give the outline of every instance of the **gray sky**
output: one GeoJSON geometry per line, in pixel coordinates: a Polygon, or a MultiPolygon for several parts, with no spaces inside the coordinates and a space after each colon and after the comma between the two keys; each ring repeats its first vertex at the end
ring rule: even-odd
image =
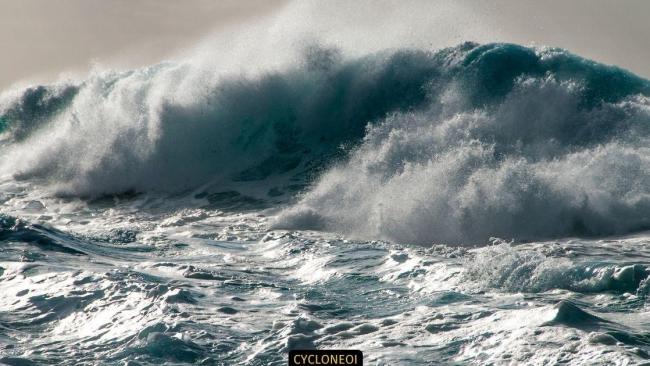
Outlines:
{"type": "Polygon", "coordinates": [[[157,62],[185,47],[189,47],[205,34],[224,26],[269,13],[280,8],[284,0],[109,0],[0,0],[0,42],[2,46],[0,61],[0,90],[12,83],[26,78],[34,81],[50,79],[62,72],[73,71],[87,71],[94,61],[128,67],[139,66],[157,62]]]}
{"type": "MultiPolygon", "coordinates": [[[[650,77],[650,1],[644,0],[514,0],[482,1],[484,14],[492,19],[492,26],[500,31],[504,38],[520,43],[528,43],[533,42],[537,44],[564,47],[577,54],[610,64],[614,64],[628,69],[642,76],[650,77]]],[[[471,1],[461,0],[466,4],[471,1]]]]}
{"type": "Polygon", "coordinates": [[[226,27],[273,16],[288,24],[286,33],[302,33],[359,48],[375,43],[370,49],[403,45],[441,47],[467,40],[484,42],[501,41],[563,47],[584,56],[626,68],[650,78],[650,0],[547,0],[501,0],[481,1],[475,0],[401,1],[384,0],[338,1],[297,1],[288,6],[286,0],[0,0],[0,42],[2,49],[0,60],[0,90],[21,79],[34,82],[49,81],[61,72],[87,72],[94,62],[119,67],[135,67],[157,62],[192,46],[207,35],[226,27]]]}

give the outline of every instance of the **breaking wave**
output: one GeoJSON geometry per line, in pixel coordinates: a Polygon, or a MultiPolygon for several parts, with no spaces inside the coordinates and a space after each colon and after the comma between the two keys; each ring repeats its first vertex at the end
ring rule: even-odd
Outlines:
{"type": "Polygon", "coordinates": [[[560,49],[523,47],[514,44],[465,44],[437,51],[391,50],[351,59],[336,49],[308,47],[301,61],[256,75],[227,75],[188,63],[166,63],[130,72],[97,74],[80,83],[41,86],[5,92],[0,98],[1,174],[40,183],[60,193],[88,196],[134,191],[176,192],[205,185],[247,181],[263,186],[268,179],[304,180],[312,186],[279,214],[273,225],[278,228],[318,229],[401,242],[469,244],[483,242],[494,236],[524,240],[564,236],[622,234],[650,228],[650,82],[626,71],[587,60],[560,49]]]}
{"type": "Polygon", "coordinates": [[[557,49],[535,49],[503,44],[483,45],[466,44],[436,54],[434,58],[444,65],[442,75],[427,82],[428,100],[422,107],[391,114],[380,122],[369,126],[363,140],[346,161],[331,168],[297,204],[280,215],[275,227],[340,231],[361,237],[381,238],[398,242],[466,244],[484,243],[492,236],[525,240],[555,237],[622,234],[650,228],[650,83],[618,68],[598,64],[557,49]]]}
{"type": "Polygon", "coordinates": [[[203,65],[169,63],[131,72],[98,74],[77,85],[40,86],[5,93],[0,101],[0,129],[5,130],[0,138],[5,144],[1,171],[23,179],[40,179],[60,193],[92,196],[130,191],[153,191],[174,192],[214,181],[241,181],[262,180],[272,175],[305,173],[313,170],[338,152],[340,145],[363,138],[365,123],[384,117],[387,113],[420,106],[426,103],[427,93],[423,86],[440,71],[427,52],[417,51],[378,54],[354,60],[343,60],[337,50],[308,47],[301,62],[285,69],[253,76],[230,76],[206,77],[203,65]]]}

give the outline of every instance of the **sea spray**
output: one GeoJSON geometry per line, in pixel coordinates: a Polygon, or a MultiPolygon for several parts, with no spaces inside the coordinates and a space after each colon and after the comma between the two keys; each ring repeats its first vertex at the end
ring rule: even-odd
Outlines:
{"type": "Polygon", "coordinates": [[[351,58],[338,50],[314,46],[306,47],[301,60],[255,76],[222,75],[202,78],[207,68],[191,63],[164,63],[136,71],[99,73],[75,85],[41,86],[3,94],[0,105],[3,128],[1,174],[36,182],[64,195],[92,196],[130,192],[176,193],[210,183],[216,193],[242,181],[259,186],[261,192],[284,193],[273,189],[279,180],[307,182],[308,190],[276,219],[273,227],[330,230],[364,238],[380,238],[398,242],[470,244],[482,243],[492,236],[525,240],[576,235],[582,236],[622,234],[650,228],[650,161],[647,142],[650,135],[650,82],[623,70],[586,60],[561,49],[521,47],[515,44],[465,44],[436,51],[400,49],[351,58]]]}

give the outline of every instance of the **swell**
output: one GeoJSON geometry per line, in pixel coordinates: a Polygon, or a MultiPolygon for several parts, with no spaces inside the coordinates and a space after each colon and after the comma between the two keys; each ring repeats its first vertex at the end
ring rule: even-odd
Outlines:
{"type": "Polygon", "coordinates": [[[594,261],[576,263],[563,256],[552,253],[514,247],[509,244],[497,241],[490,246],[478,249],[473,255],[465,259],[464,264],[466,271],[464,275],[466,280],[476,283],[482,288],[495,288],[515,292],[542,292],[554,289],[563,289],[583,293],[600,293],[605,292],[626,293],[634,293],[640,298],[645,299],[650,289],[650,268],[645,264],[640,263],[623,265],[616,265],[594,261]]]}
{"type": "Polygon", "coordinates": [[[650,136],[650,82],[619,68],[595,63],[560,49],[523,47],[516,45],[467,43],[437,51],[402,49],[351,58],[334,49],[308,48],[301,60],[277,70],[253,76],[226,75],[191,63],[168,63],[130,72],[97,74],[76,85],[58,85],[4,93],[0,100],[2,154],[0,173],[44,184],[58,192],[91,197],[129,191],[178,192],[210,183],[219,190],[250,182],[267,190],[280,179],[289,186],[298,181],[311,182],[311,188],[277,218],[275,227],[337,231],[356,236],[419,243],[480,243],[494,236],[527,240],[560,236],[621,234],[650,228],[650,156],[647,143],[650,136]]]}
{"type": "MultiPolygon", "coordinates": [[[[74,242],[71,237],[63,233],[37,225],[32,225],[8,215],[0,214],[0,243],[6,246],[6,243],[12,242],[23,243],[27,243],[35,246],[42,250],[47,251],[57,252],[74,255],[86,255],[86,253],[69,244],[74,242]]],[[[26,251],[21,257],[22,261],[34,260],[28,256],[32,253],[26,251]]]]}

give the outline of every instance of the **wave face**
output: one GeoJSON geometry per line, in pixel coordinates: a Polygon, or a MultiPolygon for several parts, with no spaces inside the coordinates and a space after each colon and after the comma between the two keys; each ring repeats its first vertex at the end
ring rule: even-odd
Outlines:
{"type": "Polygon", "coordinates": [[[1,174],[46,184],[59,193],[89,196],[134,191],[176,192],[212,182],[261,181],[271,177],[311,179],[318,174],[310,189],[276,219],[275,227],[338,231],[355,236],[419,243],[478,243],[493,236],[526,240],[559,236],[620,234],[650,228],[650,83],[623,70],[589,61],[559,49],[527,48],[513,44],[464,44],[434,52],[419,50],[392,50],[351,59],[332,49],[309,47],[300,62],[262,75],[233,77],[188,63],[169,63],[131,72],[98,74],[83,82],[69,85],[42,86],[4,93],[0,99],[1,174]]]}

